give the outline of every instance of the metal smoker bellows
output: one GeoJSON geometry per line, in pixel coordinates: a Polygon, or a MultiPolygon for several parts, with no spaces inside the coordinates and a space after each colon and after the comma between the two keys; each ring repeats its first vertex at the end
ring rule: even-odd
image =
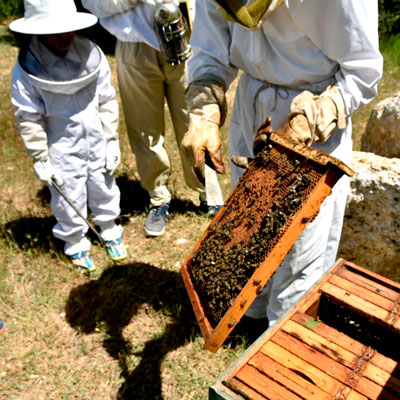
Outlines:
{"type": "Polygon", "coordinates": [[[179,6],[175,4],[173,0],[156,0],[153,25],[159,42],[161,52],[164,56],[167,62],[173,65],[181,64],[188,59],[191,53],[191,47],[189,43],[189,30],[185,19],[180,10],[179,6]]]}
{"type": "Polygon", "coordinates": [[[229,197],[181,268],[181,273],[197,319],[206,342],[205,347],[212,352],[217,351],[289,251],[307,224],[315,218],[323,201],[330,192],[337,181],[345,174],[352,175],[352,171],[340,161],[321,152],[306,146],[293,144],[273,132],[270,138],[270,145],[258,154],[252,162],[229,197]]]}

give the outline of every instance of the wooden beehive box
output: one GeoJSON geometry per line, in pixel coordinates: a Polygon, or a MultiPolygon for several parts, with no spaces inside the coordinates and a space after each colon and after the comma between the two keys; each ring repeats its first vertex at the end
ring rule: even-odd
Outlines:
{"type": "Polygon", "coordinates": [[[209,390],[209,400],[241,400],[245,399],[268,400],[400,400],[400,284],[394,282],[345,260],[338,260],[328,273],[290,310],[272,327],[267,330],[223,375],[209,390]]]}
{"type": "Polygon", "coordinates": [[[352,171],[338,160],[319,151],[306,146],[293,144],[273,132],[270,138],[270,143],[252,162],[227,200],[182,266],[181,273],[199,325],[205,341],[205,349],[216,352],[239,321],[291,248],[307,224],[315,218],[323,201],[330,193],[336,182],[345,174],[351,175],[352,171]]]}

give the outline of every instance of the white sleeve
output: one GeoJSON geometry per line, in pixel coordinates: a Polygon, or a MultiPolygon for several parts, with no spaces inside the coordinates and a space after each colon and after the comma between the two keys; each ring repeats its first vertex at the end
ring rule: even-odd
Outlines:
{"type": "Polygon", "coordinates": [[[335,75],[336,84],[341,92],[345,101],[347,114],[351,114],[361,106],[372,100],[377,95],[377,88],[383,72],[383,58],[379,51],[378,22],[378,7],[377,0],[337,0],[333,1],[327,0],[304,0],[294,13],[294,19],[298,24],[300,28],[315,44],[319,49],[331,59],[337,62],[339,67],[335,75]],[[322,14],[326,18],[321,18],[322,14]]]}
{"type": "Polygon", "coordinates": [[[25,149],[28,155],[30,155],[35,161],[48,159],[48,150],[47,135],[42,121],[35,121],[23,120],[19,118],[17,120],[17,126],[24,144],[25,149]]]}
{"type": "Polygon", "coordinates": [[[140,0],[82,0],[82,5],[91,12],[99,18],[110,16],[115,14],[122,13],[135,6],[140,0]]]}
{"type": "Polygon", "coordinates": [[[111,83],[111,71],[105,55],[102,52],[102,58],[100,72],[97,86],[99,94],[99,114],[107,141],[113,139],[118,139],[118,134],[117,130],[119,122],[119,106],[116,97],[116,92],[111,83]]]}
{"type": "Polygon", "coordinates": [[[222,18],[222,14],[214,1],[208,0],[203,0],[196,3],[196,12],[190,41],[193,51],[193,55],[188,62],[188,77],[189,83],[195,80],[202,75],[215,75],[225,82],[226,90],[237,75],[238,70],[230,64],[229,48],[231,40],[230,32],[228,22],[222,18]]]}
{"type": "Polygon", "coordinates": [[[113,99],[109,101],[100,105],[99,108],[99,116],[101,120],[103,127],[105,136],[107,141],[115,139],[118,139],[118,133],[117,128],[118,130],[119,116],[119,107],[118,103],[116,99],[113,99]]]}
{"type": "Polygon", "coordinates": [[[14,113],[17,121],[17,126],[25,147],[27,153],[36,160],[48,159],[48,149],[47,134],[45,130],[45,125],[43,117],[44,113],[44,106],[42,101],[28,81],[24,80],[20,72],[19,67],[14,67],[12,77],[12,96],[11,100],[15,109],[14,113]]]}

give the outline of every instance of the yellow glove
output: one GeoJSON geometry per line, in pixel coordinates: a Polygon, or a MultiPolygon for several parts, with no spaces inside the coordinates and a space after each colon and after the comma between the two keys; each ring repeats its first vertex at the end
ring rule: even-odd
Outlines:
{"type": "Polygon", "coordinates": [[[346,114],[344,101],[340,92],[336,86],[330,85],[325,90],[320,96],[314,96],[310,91],[304,91],[294,98],[291,104],[289,118],[289,125],[292,131],[291,138],[296,142],[310,145],[315,142],[320,143],[324,143],[330,136],[336,128],[342,129],[346,127],[346,114]],[[305,118],[298,117],[303,115],[305,118]]]}
{"type": "Polygon", "coordinates": [[[222,86],[214,82],[204,80],[203,82],[197,83],[192,83],[189,87],[186,95],[189,111],[189,127],[181,143],[181,147],[183,152],[193,167],[195,173],[199,180],[204,183],[204,167],[207,153],[215,169],[219,173],[225,173],[225,168],[222,159],[221,142],[219,130],[224,120],[224,115],[221,115],[221,109],[224,113],[226,107],[224,90],[222,86]]]}

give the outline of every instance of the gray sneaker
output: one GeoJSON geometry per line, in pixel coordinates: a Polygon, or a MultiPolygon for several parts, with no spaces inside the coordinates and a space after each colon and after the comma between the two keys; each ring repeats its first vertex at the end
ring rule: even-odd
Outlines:
{"type": "Polygon", "coordinates": [[[160,206],[151,208],[146,219],[145,227],[144,228],[146,233],[151,236],[161,236],[165,231],[165,225],[169,220],[169,213],[168,211],[169,207],[169,203],[160,206]]]}

